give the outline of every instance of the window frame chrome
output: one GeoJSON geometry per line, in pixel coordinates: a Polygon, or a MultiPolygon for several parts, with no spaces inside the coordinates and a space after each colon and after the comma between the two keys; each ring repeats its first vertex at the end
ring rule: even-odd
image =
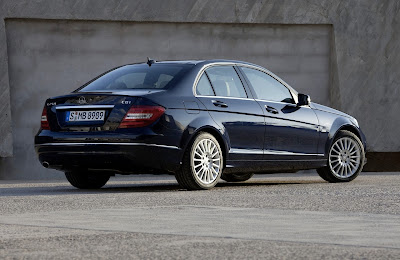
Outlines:
{"type": "MultiPolygon", "coordinates": [[[[192,87],[192,92],[194,97],[223,98],[260,101],[267,102],[283,103],[281,104],[296,105],[298,102],[298,92],[294,89],[288,84],[276,75],[267,69],[257,65],[233,62],[214,62],[216,63],[211,63],[203,65],[203,67],[199,71],[196,76],[195,80],[192,87]],[[247,98],[234,97],[222,96],[213,96],[197,95],[196,91],[198,83],[205,70],[209,68],[215,66],[231,66],[240,68],[241,67],[247,67],[253,69],[258,70],[270,76],[276,80],[289,90],[289,92],[292,96],[292,97],[296,104],[261,99],[250,97],[248,92],[243,81],[241,77],[246,77],[246,75],[238,75],[238,76],[242,83],[246,93],[247,98]]],[[[255,91],[250,84],[246,82],[249,88],[253,91],[255,91]]],[[[240,70],[240,74],[244,74],[244,72],[240,70]]],[[[243,79],[247,81],[247,77],[243,79]]],[[[209,81],[208,75],[206,75],[209,81]]],[[[236,69],[234,68],[237,74],[236,69]]],[[[210,81],[211,87],[212,85],[210,81]]]]}
{"type": "MultiPolygon", "coordinates": [[[[216,63],[211,63],[203,65],[203,66],[199,71],[196,76],[192,89],[193,95],[196,97],[217,98],[240,99],[241,100],[254,100],[254,98],[250,97],[248,96],[250,96],[241,77],[235,67],[239,63],[229,62],[214,62],[216,63]],[[223,96],[219,96],[215,95],[213,96],[197,95],[197,88],[198,82],[199,82],[202,75],[205,74],[207,69],[211,67],[215,67],[216,66],[232,66],[238,76],[238,77],[242,84],[242,86],[247,96],[247,98],[237,97],[223,96]]],[[[213,90],[215,94],[215,91],[211,82],[211,81],[206,73],[206,75],[213,89],[213,90]]]]}
{"type": "MultiPolygon", "coordinates": [[[[294,105],[298,103],[298,92],[294,89],[288,84],[279,77],[270,71],[262,67],[248,64],[239,64],[241,65],[237,65],[239,68],[240,70],[240,67],[245,67],[252,69],[258,70],[259,71],[265,73],[276,80],[280,83],[285,87],[287,88],[292,97],[295,102],[296,103],[291,105],[294,105]]],[[[290,103],[282,102],[270,100],[255,98],[256,100],[261,101],[271,102],[287,104],[292,104],[290,103]]],[[[248,80],[246,75],[243,70],[242,72],[244,77],[246,77],[246,80],[248,80]]],[[[252,87],[250,81],[249,83],[251,88],[254,90],[253,85],[252,87]]],[[[257,93],[254,94],[257,95],[257,93]]]]}

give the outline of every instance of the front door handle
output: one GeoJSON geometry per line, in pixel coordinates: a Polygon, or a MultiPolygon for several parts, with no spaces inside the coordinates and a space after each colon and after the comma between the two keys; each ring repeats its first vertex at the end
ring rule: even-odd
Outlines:
{"type": "Polygon", "coordinates": [[[229,106],[225,103],[221,101],[216,100],[212,100],[212,102],[215,106],[225,108],[229,106]]]}
{"type": "Polygon", "coordinates": [[[265,107],[267,111],[267,112],[275,114],[278,114],[279,113],[278,110],[270,106],[265,105],[265,107]]]}

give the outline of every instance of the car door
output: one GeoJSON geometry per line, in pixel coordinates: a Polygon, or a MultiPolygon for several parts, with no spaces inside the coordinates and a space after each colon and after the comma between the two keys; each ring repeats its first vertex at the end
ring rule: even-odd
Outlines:
{"type": "Polygon", "coordinates": [[[313,159],[318,158],[319,127],[318,124],[318,119],[314,111],[308,106],[297,106],[293,97],[294,93],[287,87],[273,76],[266,72],[255,68],[242,66],[241,71],[250,85],[257,101],[263,109],[263,113],[265,117],[265,126],[266,128],[264,142],[264,160],[313,159]]]}
{"type": "Polygon", "coordinates": [[[198,82],[196,90],[196,97],[202,102],[209,112],[214,121],[224,130],[229,140],[229,151],[228,160],[263,160],[264,126],[264,120],[261,107],[254,99],[249,97],[242,82],[235,69],[232,65],[219,65],[207,68],[203,73],[198,82]]]}

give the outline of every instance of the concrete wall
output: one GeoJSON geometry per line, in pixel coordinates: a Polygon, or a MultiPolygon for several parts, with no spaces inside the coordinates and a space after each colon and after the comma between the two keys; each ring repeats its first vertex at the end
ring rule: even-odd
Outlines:
{"type": "Polygon", "coordinates": [[[300,91],[311,94],[314,100],[327,104],[356,116],[368,138],[370,152],[392,152],[400,154],[400,141],[397,130],[400,126],[397,114],[400,109],[399,93],[400,75],[398,71],[400,64],[399,18],[400,3],[394,0],[380,1],[318,1],[264,1],[260,0],[236,1],[225,0],[219,1],[196,0],[176,1],[71,1],[52,0],[34,1],[23,0],[19,1],[3,0],[0,4],[0,91],[0,156],[7,157],[0,159],[0,179],[26,178],[30,179],[60,176],[39,167],[33,153],[32,138],[38,128],[40,113],[45,97],[65,93],[108,68],[123,63],[140,61],[150,54],[157,59],[212,58],[216,57],[239,59],[257,63],[271,69],[300,91]]]}
{"type": "Polygon", "coordinates": [[[12,19],[6,21],[6,25],[9,67],[9,77],[11,89],[11,107],[13,118],[14,156],[3,163],[3,169],[13,169],[13,165],[20,165],[16,170],[8,171],[3,178],[41,178],[50,177],[49,172],[40,165],[34,150],[33,138],[39,127],[39,121],[45,98],[68,93],[99,74],[111,68],[122,64],[145,61],[147,56],[159,59],[206,59],[221,58],[245,60],[266,66],[290,82],[300,91],[310,93],[317,102],[329,104],[329,46],[331,27],[326,25],[274,25],[175,23],[101,22],[45,20],[30,20],[12,19]]]}

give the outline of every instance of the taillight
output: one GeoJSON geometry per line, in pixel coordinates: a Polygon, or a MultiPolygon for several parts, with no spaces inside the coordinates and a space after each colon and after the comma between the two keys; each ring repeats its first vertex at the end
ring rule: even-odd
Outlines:
{"type": "Polygon", "coordinates": [[[48,123],[47,114],[47,110],[46,105],[43,109],[42,115],[41,118],[41,128],[45,130],[50,130],[49,121],[48,123]]]}
{"type": "Polygon", "coordinates": [[[158,106],[132,106],[128,111],[119,126],[119,128],[127,128],[142,127],[147,126],[151,124],[161,117],[161,116],[165,111],[164,107],[158,106]]]}

